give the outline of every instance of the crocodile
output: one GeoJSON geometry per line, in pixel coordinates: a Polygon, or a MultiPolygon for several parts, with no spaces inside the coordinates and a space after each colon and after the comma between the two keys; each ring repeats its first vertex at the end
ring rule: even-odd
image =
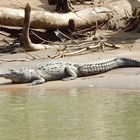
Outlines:
{"type": "Polygon", "coordinates": [[[140,67],[140,61],[135,60],[133,59],[121,57],[117,57],[115,58],[111,58],[95,61],[88,63],[82,63],[62,62],[49,62],[45,64],[39,65],[41,66],[36,66],[28,68],[13,69],[9,69],[8,72],[2,73],[0,73],[0,77],[5,77],[3,78],[9,79],[14,83],[30,83],[30,85],[35,85],[45,83],[46,81],[61,80],[73,80],[77,78],[77,77],[81,77],[94,75],[106,72],[116,68],[129,67],[140,67]]]}

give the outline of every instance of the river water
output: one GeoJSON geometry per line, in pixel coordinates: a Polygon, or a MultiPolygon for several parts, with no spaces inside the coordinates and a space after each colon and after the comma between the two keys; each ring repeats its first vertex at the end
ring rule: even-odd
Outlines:
{"type": "Polygon", "coordinates": [[[140,140],[140,91],[111,90],[84,89],[77,89],[63,90],[59,91],[55,90],[48,91],[47,89],[40,89],[38,90],[34,89],[23,90],[7,91],[0,91],[0,140],[140,140]]]}

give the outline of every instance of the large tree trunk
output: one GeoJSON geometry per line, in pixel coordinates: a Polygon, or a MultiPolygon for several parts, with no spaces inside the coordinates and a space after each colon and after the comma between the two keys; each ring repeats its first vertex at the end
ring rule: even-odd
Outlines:
{"type": "MultiPolygon", "coordinates": [[[[63,14],[61,13],[53,13],[46,11],[31,11],[31,23],[30,27],[32,28],[45,29],[54,29],[67,28],[68,26],[69,20],[71,20],[71,19],[75,21],[75,26],[78,28],[82,28],[91,27],[91,25],[93,25],[105,22],[106,21],[110,19],[109,13],[112,13],[114,22],[119,22],[117,21],[127,16],[125,15],[128,13],[130,13],[131,14],[133,10],[136,6],[139,6],[139,2],[136,0],[118,0],[106,5],[105,7],[101,7],[89,8],[85,9],[75,12],[71,12],[63,14]]],[[[2,25],[11,26],[15,26],[22,27],[23,25],[24,14],[24,10],[7,8],[1,7],[0,10],[0,24],[2,25]]]]}
{"type": "MultiPolygon", "coordinates": [[[[83,28],[88,27],[96,23],[97,22],[101,23],[107,21],[109,18],[107,12],[108,14],[108,9],[105,9],[101,7],[97,8],[90,8],[79,11],[75,13],[72,12],[64,14],[57,13],[53,13],[42,11],[31,11],[31,23],[30,27],[32,28],[45,29],[55,29],[64,28],[68,27],[68,23],[70,19],[73,19],[75,21],[77,29],[78,28],[83,28]],[[105,13],[102,13],[102,11],[105,11],[105,13]],[[99,11],[101,12],[98,12],[99,11]]],[[[22,27],[23,25],[24,14],[24,10],[7,8],[0,8],[0,24],[2,25],[11,26],[15,26],[22,27]]]]}

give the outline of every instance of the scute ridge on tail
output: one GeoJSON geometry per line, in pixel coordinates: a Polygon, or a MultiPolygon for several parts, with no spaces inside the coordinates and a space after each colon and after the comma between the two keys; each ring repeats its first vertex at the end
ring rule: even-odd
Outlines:
{"type": "Polygon", "coordinates": [[[124,57],[120,57],[118,58],[124,62],[124,63],[122,67],[140,67],[140,61],[133,59],[124,57]]]}

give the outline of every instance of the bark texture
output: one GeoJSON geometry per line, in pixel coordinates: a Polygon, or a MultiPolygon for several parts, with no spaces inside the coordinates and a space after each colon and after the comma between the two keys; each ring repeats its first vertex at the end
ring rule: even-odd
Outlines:
{"type": "MultiPolygon", "coordinates": [[[[31,22],[30,27],[32,28],[45,29],[53,29],[68,28],[69,24],[69,20],[71,20],[72,19],[75,23],[76,28],[81,28],[79,29],[90,27],[93,25],[103,23],[111,19],[111,21],[110,23],[112,27],[115,24],[119,24],[115,26],[119,26],[116,28],[120,28],[118,27],[121,26],[121,19],[125,18],[127,16],[131,15],[135,8],[140,7],[140,2],[137,0],[114,0],[114,2],[111,2],[104,5],[104,7],[96,7],[84,9],[76,12],[63,13],[52,13],[48,11],[31,11],[31,22]],[[111,13],[111,17],[110,15],[111,13]]],[[[24,14],[24,10],[18,9],[14,9],[1,7],[0,10],[0,23],[1,25],[10,26],[15,26],[22,27],[23,25],[24,14]]]]}
{"type": "MultiPolygon", "coordinates": [[[[102,7],[98,7],[96,8],[89,8],[81,10],[77,12],[71,12],[63,14],[61,13],[54,13],[42,11],[31,11],[31,21],[30,26],[31,28],[42,29],[54,29],[67,28],[68,26],[69,20],[72,19],[74,20],[77,28],[81,28],[91,27],[91,25],[95,25],[98,21],[98,23],[102,23],[108,20],[109,20],[108,12],[109,14],[111,11],[110,9],[102,7]]],[[[1,7],[0,10],[0,23],[1,25],[10,26],[14,26],[21,27],[23,26],[24,14],[24,10],[18,9],[14,9],[1,7]]]]}

